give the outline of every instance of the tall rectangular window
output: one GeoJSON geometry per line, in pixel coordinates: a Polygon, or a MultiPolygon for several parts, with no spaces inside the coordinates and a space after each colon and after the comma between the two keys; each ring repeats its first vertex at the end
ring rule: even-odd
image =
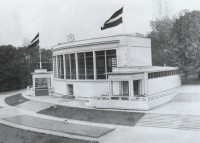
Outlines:
{"type": "Polygon", "coordinates": [[[117,66],[116,55],[116,50],[107,50],[106,53],[107,69],[107,72],[112,72],[112,68],[117,66]]]}
{"type": "Polygon", "coordinates": [[[70,69],[70,61],[69,54],[65,54],[65,66],[66,70],[65,68],[66,72],[66,79],[70,79],[70,72],[71,74],[70,69]]]}
{"type": "Polygon", "coordinates": [[[70,54],[71,68],[71,79],[76,79],[76,63],[75,54],[70,54]]]}
{"type": "Polygon", "coordinates": [[[78,68],[79,72],[78,70],[79,75],[79,79],[85,79],[85,56],[84,55],[86,54],[82,53],[79,53],[77,54],[78,58],[78,68]]]}
{"type": "Polygon", "coordinates": [[[96,69],[97,79],[106,79],[106,76],[105,71],[106,73],[105,68],[105,52],[103,51],[96,51],[96,69]]]}
{"type": "Polygon", "coordinates": [[[53,56],[53,68],[54,74],[54,78],[57,78],[57,69],[56,56],[53,56]]]}
{"type": "Polygon", "coordinates": [[[93,52],[86,52],[85,55],[86,62],[85,60],[86,64],[86,79],[94,79],[94,74],[93,59],[93,52]]]}
{"type": "Polygon", "coordinates": [[[112,68],[117,66],[116,51],[117,50],[108,50],[104,51],[96,51],[96,67],[97,79],[106,79],[107,75],[107,72],[112,72],[112,68]]]}
{"type": "Polygon", "coordinates": [[[63,55],[59,55],[57,56],[58,60],[58,78],[59,78],[63,79],[64,77],[64,70],[63,59],[63,55]]]}

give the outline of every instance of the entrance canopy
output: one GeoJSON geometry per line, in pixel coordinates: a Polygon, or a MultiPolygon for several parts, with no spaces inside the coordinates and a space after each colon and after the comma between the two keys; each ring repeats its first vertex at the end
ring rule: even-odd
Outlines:
{"type": "Polygon", "coordinates": [[[147,74],[146,69],[147,71],[148,67],[115,67],[114,69],[113,67],[113,72],[108,73],[109,89],[109,96],[112,98],[116,98],[120,97],[124,99],[125,98],[127,98],[129,100],[136,97],[142,97],[146,96],[147,92],[147,74]]]}

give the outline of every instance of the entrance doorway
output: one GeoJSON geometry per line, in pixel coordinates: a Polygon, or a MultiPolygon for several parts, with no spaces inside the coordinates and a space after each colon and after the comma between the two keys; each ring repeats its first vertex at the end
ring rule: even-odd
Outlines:
{"type": "Polygon", "coordinates": [[[35,78],[35,96],[48,96],[49,95],[48,86],[47,78],[35,78]]]}
{"type": "Polygon", "coordinates": [[[67,89],[68,95],[74,95],[73,85],[71,84],[67,84],[67,89]]]}
{"type": "Polygon", "coordinates": [[[129,96],[129,82],[127,81],[123,81],[121,82],[122,90],[122,95],[129,96]]]}

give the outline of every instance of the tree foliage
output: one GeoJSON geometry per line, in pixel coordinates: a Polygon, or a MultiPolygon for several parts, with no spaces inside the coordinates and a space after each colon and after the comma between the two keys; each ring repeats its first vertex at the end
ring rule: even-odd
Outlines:
{"type": "MultiPolygon", "coordinates": [[[[27,49],[27,47],[17,47],[17,48],[11,45],[4,45],[0,46],[0,92],[2,92],[20,89],[22,88],[26,88],[27,86],[31,84],[31,75],[30,73],[34,71],[35,68],[37,68],[36,64],[37,65],[39,61],[38,51],[39,50],[35,48],[31,49],[27,49]]],[[[52,51],[43,49],[43,55],[45,55],[43,59],[43,61],[48,61],[50,60],[47,60],[52,58],[51,52],[52,51]]]]}
{"type": "Polygon", "coordinates": [[[173,63],[180,67],[181,70],[186,74],[197,74],[200,70],[199,71],[200,65],[200,51],[199,53],[200,47],[200,12],[198,11],[193,11],[191,12],[187,11],[183,12],[185,13],[181,13],[179,18],[174,21],[173,27],[171,31],[171,42],[170,40],[171,49],[170,49],[173,56],[173,57],[170,58],[173,59],[173,63]]]}
{"type": "Polygon", "coordinates": [[[154,26],[152,26],[152,31],[148,36],[151,38],[152,42],[152,50],[153,64],[156,65],[163,65],[164,63],[168,65],[169,66],[178,66],[181,70],[181,71],[187,75],[192,74],[198,74],[200,71],[200,51],[199,53],[200,47],[200,11],[181,11],[178,18],[172,20],[168,18],[164,18],[156,21],[154,26]]]}
{"type": "Polygon", "coordinates": [[[174,21],[167,17],[165,17],[162,19],[161,20],[157,19],[157,21],[153,22],[152,27],[152,31],[148,36],[150,39],[151,37],[152,47],[152,54],[153,60],[152,58],[153,65],[157,65],[162,66],[166,63],[166,52],[164,52],[168,49],[170,38],[170,34],[173,23],[173,22],[174,21]]]}

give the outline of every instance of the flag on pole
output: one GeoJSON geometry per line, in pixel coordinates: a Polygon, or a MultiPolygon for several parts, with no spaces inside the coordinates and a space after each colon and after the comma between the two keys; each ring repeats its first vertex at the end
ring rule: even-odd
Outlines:
{"type": "Polygon", "coordinates": [[[111,28],[117,26],[123,22],[122,18],[123,8],[122,6],[122,8],[115,12],[104,24],[101,28],[101,30],[108,29],[106,28],[111,28]]]}
{"type": "Polygon", "coordinates": [[[29,48],[31,48],[37,46],[39,43],[39,33],[38,33],[31,42],[28,47],[29,48]]]}

